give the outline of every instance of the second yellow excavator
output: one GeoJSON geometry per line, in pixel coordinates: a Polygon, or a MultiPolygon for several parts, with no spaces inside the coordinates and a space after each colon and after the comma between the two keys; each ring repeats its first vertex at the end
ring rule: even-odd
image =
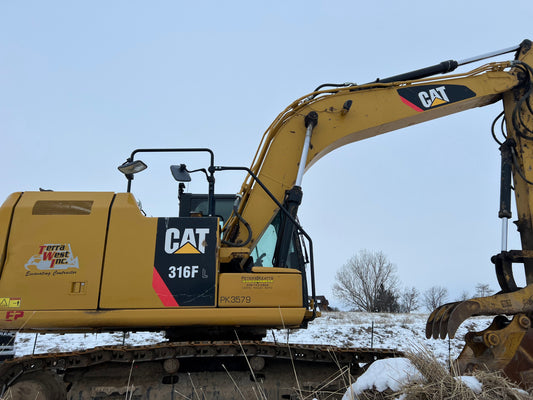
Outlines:
{"type": "Polygon", "coordinates": [[[250,168],[216,165],[211,149],[136,149],[119,168],[129,181],[127,193],[87,192],[17,192],[9,196],[0,209],[0,330],[49,333],[149,330],[165,330],[170,341],[153,346],[100,348],[74,353],[55,353],[23,357],[0,364],[0,386],[16,393],[31,389],[46,399],[115,399],[129,392],[131,378],[136,383],[135,398],[152,399],[168,398],[175,391],[190,392],[195,385],[202,386],[207,398],[236,398],[242,386],[229,384],[226,373],[231,370],[237,380],[261,382],[268,398],[302,398],[302,386],[294,389],[292,363],[299,362],[300,381],[310,391],[333,391],[330,376],[344,367],[356,375],[360,364],[396,354],[393,350],[350,349],[314,346],[291,346],[254,341],[264,337],[267,328],[301,328],[317,316],[312,241],[298,222],[297,211],[302,199],[302,174],[324,155],[341,146],[404,127],[503,100],[506,133],[502,141],[502,187],[500,215],[506,228],[510,213],[511,189],[515,189],[522,251],[507,251],[506,247],[493,259],[502,291],[499,295],[447,305],[435,311],[428,320],[427,335],[437,337],[453,336],[459,324],[471,315],[515,315],[512,321],[500,316],[483,333],[471,333],[459,361],[465,370],[485,366],[502,370],[525,386],[533,385],[533,357],[530,325],[533,311],[533,197],[529,196],[533,178],[533,109],[532,102],[533,52],[528,39],[519,46],[464,61],[448,61],[416,71],[360,85],[324,85],[289,105],[266,131],[250,168]],[[210,160],[207,168],[191,172],[184,164],[170,166],[173,177],[181,182],[190,180],[190,172],[205,173],[210,188],[207,194],[187,194],[180,185],[180,216],[156,219],[144,215],[131,192],[133,176],[147,167],[137,156],[147,152],[201,152],[210,160]],[[215,193],[215,174],[230,170],[245,170],[248,176],[236,196],[215,193]],[[462,74],[449,75],[458,66],[508,52],[517,52],[512,61],[491,63],[462,74]],[[514,282],[511,263],[525,263],[527,286],[519,289],[514,282]]]}

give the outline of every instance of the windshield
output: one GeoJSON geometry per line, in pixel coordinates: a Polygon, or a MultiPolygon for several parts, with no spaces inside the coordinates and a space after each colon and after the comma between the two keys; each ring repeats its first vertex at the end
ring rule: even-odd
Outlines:
{"type": "MultiPolygon", "coordinates": [[[[254,266],[273,267],[273,259],[277,242],[280,223],[280,214],[278,212],[265,231],[251,254],[254,259],[254,266]]],[[[304,263],[300,245],[296,231],[292,236],[289,252],[289,256],[287,260],[287,266],[290,268],[295,268],[301,271],[304,263]]]]}
{"type": "MultiPolygon", "coordinates": [[[[180,193],[180,206],[179,215],[182,217],[187,217],[191,215],[191,213],[200,213],[203,215],[208,215],[208,194],[202,194],[180,193]]],[[[224,222],[228,219],[232,212],[235,199],[235,195],[223,194],[215,195],[215,216],[220,217],[224,222]]]]}

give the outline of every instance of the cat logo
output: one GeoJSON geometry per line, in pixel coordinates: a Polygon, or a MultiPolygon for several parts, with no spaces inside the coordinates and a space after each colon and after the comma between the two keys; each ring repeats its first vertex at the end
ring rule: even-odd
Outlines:
{"type": "Polygon", "coordinates": [[[165,235],[165,242],[164,249],[167,254],[201,254],[205,253],[206,242],[206,238],[210,231],[210,228],[186,228],[181,231],[177,228],[167,228],[165,235]]]}
{"type": "Polygon", "coordinates": [[[477,96],[474,92],[467,87],[462,85],[414,85],[407,87],[401,88],[397,90],[402,102],[418,112],[421,112],[477,96]]]}
{"type": "Polygon", "coordinates": [[[217,273],[218,266],[217,262],[219,233],[219,223],[217,217],[184,217],[158,218],[152,277],[152,288],[160,300],[163,307],[214,307],[216,303],[217,273]]]}
{"type": "Polygon", "coordinates": [[[429,108],[446,103],[450,101],[446,93],[446,86],[441,86],[425,91],[421,91],[417,94],[422,104],[425,108],[429,108]]]}

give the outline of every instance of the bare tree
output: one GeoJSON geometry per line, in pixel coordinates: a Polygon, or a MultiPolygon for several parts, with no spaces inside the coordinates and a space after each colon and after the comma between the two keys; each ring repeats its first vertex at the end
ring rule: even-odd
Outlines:
{"type": "Polygon", "coordinates": [[[457,301],[466,301],[470,299],[471,297],[467,290],[463,290],[457,299],[457,301]]]}
{"type": "Polygon", "coordinates": [[[414,286],[410,288],[406,288],[401,294],[400,299],[400,308],[402,312],[409,313],[419,308],[420,306],[420,294],[418,290],[414,286]]]}
{"type": "Polygon", "coordinates": [[[444,304],[448,295],[448,291],[446,288],[439,286],[433,286],[424,292],[423,298],[424,304],[428,311],[432,311],[441,305],[444,304]]]}
{"type": "Polygon", "coordinates": [[[384,253],[380,251],[375,251],[361,250],[358,254],[354,255],[345,265],[338,270],[335,276],[336,283],[333,286],[333,293],[347,305],[359,310],[374,312],[379,311],[383,308],[387,309],[392,307],[383,304],[384,298],[397,301],[397,289],[398,279],[396,275],[396,268],[388,259],[384,253]]]}
{"type": "Polygon", "coordinates": [[[493,292],[489,284],[486,284],[478,283],[475,288],[475,296],[478,297],[485,297],[491,295],[493,292]]]}

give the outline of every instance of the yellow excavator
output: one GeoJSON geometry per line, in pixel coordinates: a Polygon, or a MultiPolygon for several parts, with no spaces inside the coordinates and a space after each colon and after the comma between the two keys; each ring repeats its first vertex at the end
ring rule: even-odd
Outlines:
{"type": "Polygon", "coordinates": [[[222,399],[253,396],[259,391],[269,398],[302,398],[311,393],[328,393],[333,399],[344,384],[339,370],[356,376],[362,363],[399,354],[393,350],[335,348],[331,346],[291,345],[261,341],[269,328],[303,328],[317,316],[312,240],[299,223],[297,211],[302,199],[302,180],[305,171],[326,154],[343,145],[447,115],[502,101],[505,132],[494,134],[502,153],[500,216],[503,220],[502,251],[492,259],[502,291],[494,296],[445,305],[431,314],[427,326],[427,337],[453,337],[459,325],[472,315],[496,315],[493,324],[481,333],[469,332],[459,363],[465,371],[484,367],[502,370],[524,386],[533,385],[531,314],[533,310],[533,239],[532,218],[533,198],[528,194],[533,183],[533,52],[529,39],[517,46],[459,61],[450,60],[418,70],[364,84],[325,84],[290,104],[267,129],[250,168],[216,165],[213,151],[207,148],[136,149],[119,168],[128,181],[126,193],[37,191],[12,193],[0,208],[0,329],[5,331],[51,333],[164,330],[170,341],[148,346],[111,346],[70,353],[47,353],[16,358],[0,363],[0,387],[13,398],[72,399],[168,399],[184,396],[222,399]],[[137,156],[157,152],[203,153],[208,161],[204,169],[190,171],[185,164],[170,166],[172,175],[179,184],[180,209],[178,217],[158,218],[146,217],[131,192],[134,175],[148,167],[137,156]],[[248,173],[237,195],[218,194],[215,190],[215,174],[236,170],[248,173]],[[507,224],[511,216],[511,190],[515,190],[522,250],[506,250],[507,224]],[[466,73],[452,74],[456,67],[507,53],[517,53],[511,61],[489,63],[466,73]],[[205,175],[209,189],[205,194],[185,193],[183,182],[189,181],[193,172],[205,175]],[[518,289],[513,277],[512,263],[524,263],[527,287],[518,289]]]}

